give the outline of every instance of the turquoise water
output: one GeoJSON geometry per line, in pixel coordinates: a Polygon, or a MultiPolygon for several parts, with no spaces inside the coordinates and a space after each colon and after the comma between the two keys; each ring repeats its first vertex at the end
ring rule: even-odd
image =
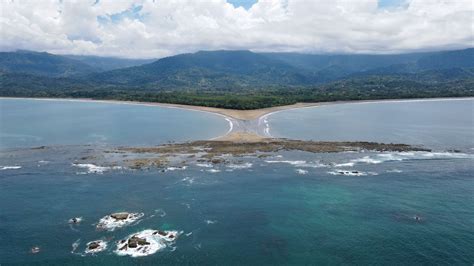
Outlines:
{"type": "Polygon", "coordinates": [[[0,125],[1,129],[0,148],[21,147],[30,147],[44,145],[84,144],[105,145],[153,145],[165,143],[171,141],[181,141],[213,138],[225,134],[229,128],[228,123],[218,115],[172,108],[162,108],[154,106],[130,105],[107,103],[45,100],[0,99],[0,125]]]}
{"type": "MultiPolygon", "coordinates": [[[[474,260],[474,175],[474,155],[469,142],[464,145],[461,152],[442,151],[442,142],[437,142],[440,150],[436,152],[388,153],[363,152],[359,153],[316,154],[300,152],[279,152],[265,158],[247,157],[232,158],[232,164],[215,165],[209,168],[192,162],[186,170],[164,171],[157,169],[142,170],[120,169],[107,169],[100,173],[91,172],[73,165],[75,158],[96,153],[127,141],[93,146],[58,144],[46,149],[10,148],[1,153],[0,166],[17,166],[22,168],[0,170],[0,264],[91,265],[193,265],[197,264],[226,265],[329,265],[352,264],[426,265],[441,264],[471,265],[474,260]],[[143,229],[172,229],[183,231],[174,244],[150,256],[136,258],[119,256],[114,253],[116,246],[114,242],[143,229]],[[97,231],[94,226],[102,216],[118,211],[142,212],[146,215],[139,223],[110,232],[97,231]],[[109,245],[106,251],[93,255],[84,255],[85,243],[98,239],[107,240],[109,245]],[[67,219],[82,216],[84,220],[80,225],[70,226],[67,219]],[[342,170],[358,171],[359,176],[339,175],[342,170]],[[38,245],[42,251],[31,255],[30,248],[38,245]],[[78,248],[71,253],[73,243],[78,243],[78,248]],[[221,172],[210,173],[211,168],[221,172]]],[[[465,112],[437,123],[437,128],[452,133],[452,139],[459,134],[446,128],[453,119],[472,119],[471,114],[465,112]]],[[[16,108],[2,109],[2,116],[10,116],[9,111],[16,108]]],[[[192,132],[209,130],[196,125],[192,132]]],[[[294,125],[303,131],[306,125],[294,125]]],[[[134,106],[119,105],[125,110],[134,106]]],[[[227,123],[222,119],[223,130],[227,123]]],[[[171,136],[174,128],[168,128],[171,136]]],[[[346,108],[343,104],[334,107],[346,108]]],[[[389,135],[392,128],[386,128],[389,135]]]]}
{"type": "Polygon", "coordinates": [[[474,148],[474,99],[437,100],[359,103],[321,106],[313,108],[296,109],[272,114],[267,119],[270,126],[270,133],[274,136],[301,139],[309,139],[335,141],[373,141],[389,143],[395,143],[418,144],[433,148],[446,149],[457,149],[474,148]]]}

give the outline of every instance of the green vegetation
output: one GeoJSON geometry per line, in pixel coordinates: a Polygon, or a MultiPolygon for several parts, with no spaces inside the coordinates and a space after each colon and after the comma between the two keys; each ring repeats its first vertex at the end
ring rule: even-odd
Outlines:
{"type": "Polygon", "coordinates": [[[253,109],[292,104],[299,102],[317,102],[347,100],[362,100],[408,98],[459,97],[474,96],[474,78],[455,79],[442,82],[434,80],[426,81],[428,77],[417,75],[410,77],[404,75],[390,76],[368,76],[353,78],[311,87],[276,87],[245,89],[237,91],[211,90],[178,90],[152,91],[135,87],[101,86],[65,79],[52,79],[21,75],[7,74],[1,74],[0,79],[2,86],[0,96],[19,97],[86,98],[167,103],[185,104],[234,109],[253,109]]]}
{"type": "MultiPolygon", "coordinates": [[[[362,100],[406,98],[457,97],[474,96],[474,48],[456,51],[399,55],[309,55],[285,53],[261,54],[244,51],[218,51],[179,55],[158,60],[153,63],[103,72],[87,73],[97,65],[84,68],[84,63],[77,60],[44,53],[32,53],[31,55],[26,52],[0,54],[0,96],[15,97],[42,97],[85,98],[170,103],[237,109],[252,109],[291,104],[298,102],[317,102],[347,100],[362,100]],[[78,74],[80,69],[85,71],[80,75],[65,75],[69,73],[78,74]]],[[[94,62],[100,59],[88,59],[83,61],[94,62]]]]}

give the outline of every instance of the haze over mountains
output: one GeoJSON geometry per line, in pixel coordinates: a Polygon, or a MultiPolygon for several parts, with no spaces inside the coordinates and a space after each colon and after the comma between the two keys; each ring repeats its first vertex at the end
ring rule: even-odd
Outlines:
{"type": "Polygon", "coordinates": [[[474,94],[474,48],[461,50],[393,55],[321,55],[290,53],[256,53],[248,51],[204,51],[167,57],[157,60],[137,60],[83,56],[64,56],[27,51],[7,52],[0,53],[0,95],[5,96],[66,97],[82,97],[174,102],[190,104],[201,103],[205,105],[241,107],[242,102],[249,108],[256,106],[268,106],[299,101],[317,101],[343,99],[360,99],[410,97],[468,96],[474,94]]]}

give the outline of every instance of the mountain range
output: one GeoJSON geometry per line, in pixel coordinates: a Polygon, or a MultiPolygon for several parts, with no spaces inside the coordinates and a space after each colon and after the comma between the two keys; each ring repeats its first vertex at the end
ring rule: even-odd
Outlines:
{"type": "MultiPolygon", "coordinates": [[[[334,100],[334,94],[347,99],[372,98],[397,97],[395,92],[403,88],[403,97],[437,97],[434,91],[445,96],[468,96],[474,93],[472,86],[474,78],[474,48],[460,50],[390,55],[322,55],[291,53],[257,53],[249,51],[202,51],[168,57],[156,60],[150,59],[125,59],[89,56],[57,55],[43,52],[21,51],[0,53],[0,96],[35,96],[112,98],[163,101],[185,101],[169,94],[192,95],[191,99],[211,99],[225,98],[224,103],[231,101],[242,101],[246,97],[246,104],[253,107],[252,99],[258,99],[262,102],[269,101],[268,106],[274,105],[275,99],[279,97],[278,104],[287,103],[287,96],[291,101],[334,100]],[[348,87],[341,86],[341,84],[353,84],[348,87]],[[365,92],[370,87],[370,93],[365,92]]],[[[220,106],[222,102],[216,101],[211,105],[220,106]]],[[[194,104],[190,98],[189,103],[194,104]]]]}

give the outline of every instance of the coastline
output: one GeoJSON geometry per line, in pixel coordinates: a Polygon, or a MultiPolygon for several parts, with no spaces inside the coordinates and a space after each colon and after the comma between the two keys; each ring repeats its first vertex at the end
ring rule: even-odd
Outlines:
{"type": "Polygon", "coordinates": [[[181,109],[208,113],[221,116],[229,123],[229,130],[223,135],[209,140],[222,141],[245,142],[255,142],[273,138],[269,132],[267,118],[271,115],[284,111],[295,109],[310,108],[340,104],[362,104],[392,102],[417,102],[434,101],[457,100],[465,100],[474,99],[474,97],[455,97],[433,98],[394,99],[368,100],[360,100],[324,102],[300,103],[289,105],[250,110],[245,110],[227,109],[211,107],[177,104],[150,102],[110,100],[99,100],[87,98],[50,98],[28,97],[0,97],[0,99],[21,99],[45,101],[59,101],[82,102],[87,102],[136,105],[145,106],[181,109]],[[266,124],[264,135],[252,132],[243,131],[236,128],[234,124],[238,124],[238,121],[250,121],[257,120],[257,125],[266,124]]]}

